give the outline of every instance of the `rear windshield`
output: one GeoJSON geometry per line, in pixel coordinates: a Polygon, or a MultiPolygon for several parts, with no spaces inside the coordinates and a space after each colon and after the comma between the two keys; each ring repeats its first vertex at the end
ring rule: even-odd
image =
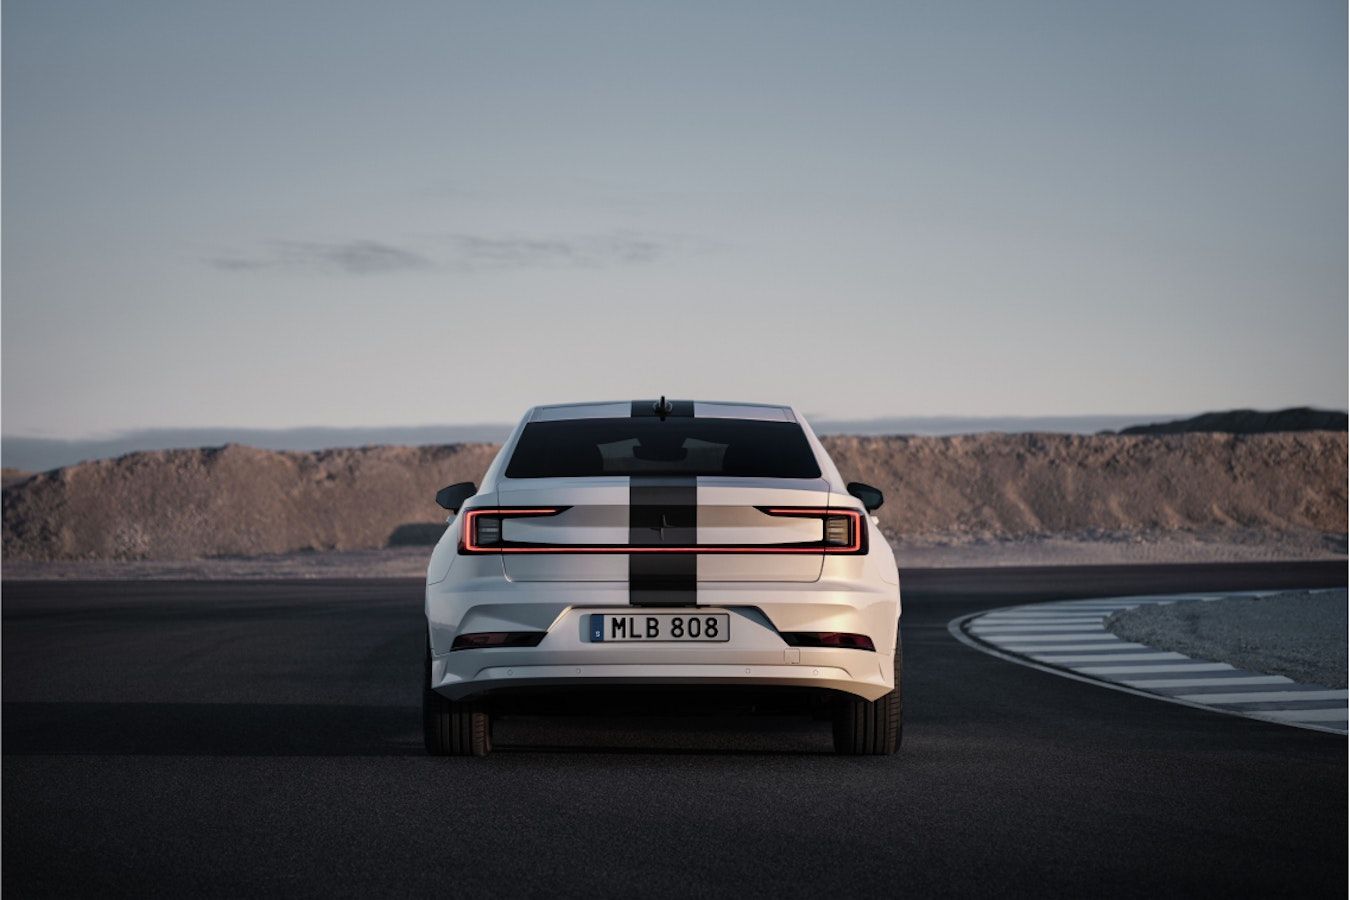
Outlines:
{"type": "Polygon", "coordinates": [[[524,429],[505,473],[508,478],[574,477],[613,475],[655,475],[817,478],[821,472],[803,430],[798,423],[731,419],[667,418],[645,417],[581,419],[528,423],[524,429]]]}

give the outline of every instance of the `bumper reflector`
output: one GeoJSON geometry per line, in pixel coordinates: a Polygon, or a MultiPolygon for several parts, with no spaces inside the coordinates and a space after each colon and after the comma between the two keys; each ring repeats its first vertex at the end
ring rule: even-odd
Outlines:
{"type": "Polygon", "coordinates": [[[874,644],[868,636],[858,634],[831,632],[783,632],[780,636],[789,646],[800,647],[813,647],[842,648],[875,651],[874,644]]]}
{"type": "Polygon", "coordinates": [[[482,632],[461,634],[456,636],[451,647],[451,651],[496,647],[533,647],[539,645],[547,632],[482,632]]]}

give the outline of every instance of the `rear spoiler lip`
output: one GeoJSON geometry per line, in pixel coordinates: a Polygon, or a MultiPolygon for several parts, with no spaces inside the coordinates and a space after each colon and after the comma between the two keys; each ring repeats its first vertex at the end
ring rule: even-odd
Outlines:
{"type": "Polygon", "coordinates": [[[707,544],[677,545],[603,544],[543,544],[523,542],[503,542],[487,546],[473,545],[475,518],[479,515],[494,515],[506,517],[545,517],[559,514],[572,507],[568,506],[546,507],[542,506],[516,507],[485,506],[461,510],[464,517],[458,551],[461,555],[476,555],[500,553],[555,554],[637,554],[641,553],[769,555],[774,554],[860,555],[868,553],[868,545],[865,514],[855,509],[822,507],[755,507],[766,514],[799,517],[849,516],[853,518],[853,542],[847,546],[829,545],[823,541],[802,543],[745,545],[707,544]]]}

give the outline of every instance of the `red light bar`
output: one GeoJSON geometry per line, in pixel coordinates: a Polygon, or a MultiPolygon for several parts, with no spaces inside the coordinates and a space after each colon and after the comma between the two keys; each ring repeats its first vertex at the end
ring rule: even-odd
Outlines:
{"type": "Polygon", "coordinates": [[[795,544],[730,545],[708,544],[647,546],[626,544],[539,544],[500,541],[494,544],[477,543],[477,518],[485,516],[505,518],[551,516],[565,511],[568,507],[509,508],[483,507],[464,510],[460,552],[464,554],[504,553],[563,554],[597,553],[602,554],[675,553],[680,554],[788,554],[795,553],[818,554],[858,554],[866,552],[866,534],[863,513],[854,509],[818,507],[759,508],[766,515],[817,518],[824,522],[830,518],[842,517],[849,519],[849,543],[845,545],[826,544],[824,540],[795,544]]]}

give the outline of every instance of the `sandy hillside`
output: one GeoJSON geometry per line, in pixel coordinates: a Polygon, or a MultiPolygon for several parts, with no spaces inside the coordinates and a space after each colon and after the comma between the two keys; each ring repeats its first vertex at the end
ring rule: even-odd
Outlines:
{"type": "Polygon", "coordinates": [[[6,559],[182,559],[226,555],[247,556],[301,550],[347,550],[387,546],[418,538],[417,523],[444,522],[444,513],[432,501],[436,490],[447,483],[480,478],[497,450],[492,444],[464,444],[422,447],[372,447],[305,453],[268,451],[236,445],[210,449],[146,452],[76,465],[41,474],[4,491],[3,538],[6,559]]]}
{"type": "Polygon", "coordinates": [[[948,535],[995,539],[1028,535],[1222,528],[1345,533],[1346,529],[1347,445],[1345,433],[1316,432],[1240,436],[1217,434],[1151,436],[1022,434],[945,437],[837,437],[825,441],[844,477],[878,485],[888,498],[879,514],[883,526],[896,535],[948,535]]]}
{"type": "MultiPolygon", "coordinates": [[[[907,542],[967,545],[1065,536],[1146,542],[1168,533],[1227,535],[1248,544],[1268,536],[1292,546],[1346,533],[1347,450],[1346,433],[1310,432],[1243,436],[1208,434],[1152,436],[984,435],[949,437],[833,437],[824,440],[846,478],[874,483],[888,495],[879,517],[886,532],[907,542]]],[[[4,490],[3,535],[5,560],[190,559],[328,550],[357,551],[428,540],[445,518],[432,499],[440,485],[479,478],[496,451],[491,444],[418,447],[373,447],[308,453],[267,451],[235,445],[211,449],[149,452],[72,466],[19,481],[4,490]]]]}

